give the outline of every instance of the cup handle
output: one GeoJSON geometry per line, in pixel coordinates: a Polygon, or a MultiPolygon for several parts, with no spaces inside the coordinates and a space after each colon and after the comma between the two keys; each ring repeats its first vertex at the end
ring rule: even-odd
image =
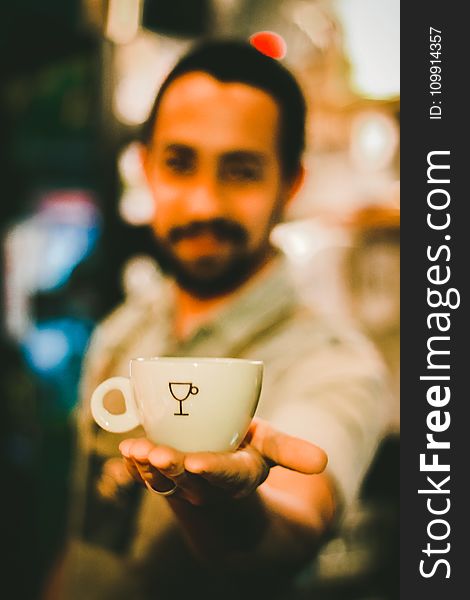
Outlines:
{"type": "Polygon", "coordinates": [[[133,392],[129,378],[125,377],[112,377],[102,382],[94,391],[91,398],[91,410],[94,420],[105,430],[115,433],[122,433],[133,429],[139,425],[140,421],[135,402],[133,392]],[[121,392],[124,398],[125,404],[125,412],[118,414],[111,413],[105,408],[103,403],[105,395],[112,390],[117,390],[121,392]]]}

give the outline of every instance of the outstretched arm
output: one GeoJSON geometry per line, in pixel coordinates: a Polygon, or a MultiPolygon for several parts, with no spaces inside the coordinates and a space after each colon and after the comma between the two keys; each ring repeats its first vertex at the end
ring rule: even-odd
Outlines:
{"type": "Polygon", "coordinates": [[[313,552],[332,521],[335,511],[335,502],[333,485],[324,471],[328,459],[322,449],[308,442],[276,431],[266,422],[254,419],[243,443],[237,451],[229,453],[182,453],[169,447],[157,446],[145,438],[124,440],[119,447],[132,475],[139,480],[147,480],[156,490],[171,486],[169,480],[177,484],[176,493],[167,498],[194,551],[201,559],[243,568],[267,565],[297,566],[312,556],[313,552]]]}

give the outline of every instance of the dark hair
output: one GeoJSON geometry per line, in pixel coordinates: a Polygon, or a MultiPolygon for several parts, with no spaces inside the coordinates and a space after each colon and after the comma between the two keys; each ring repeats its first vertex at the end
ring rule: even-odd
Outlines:
{"type": "Polygon", "coordinates": [[[148,145],[151,141],[158,109],[165,91],[174,80],[187,73],[197,71],[205,72],[221,82],[241,82],[265,91],[277,102],[280,112],[279,153],[283,173],[286,178],[291,178],[297,173],[305,144],[305,125],[306,105],[304,97],[299,85],[292,74],[278,61],[263,54],[247,42],[231,40],[213,41],[205,41],[194,48],[179,61],[161,85],[148,118],[142,128],[141,141],[148,145]]]}

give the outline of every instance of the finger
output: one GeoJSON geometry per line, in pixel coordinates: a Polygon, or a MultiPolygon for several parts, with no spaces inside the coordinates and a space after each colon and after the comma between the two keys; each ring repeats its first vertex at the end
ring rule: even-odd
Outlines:
{"type": "Polygon", "coordinates": [[[149,461],[151,465],[164,475],[172,480],[181,488],[191,491],[198,491],[198,485],[194,478],[190,478],[185,468],[185,454],[173,448],[166,446],[158,446],[153,449],[149,455],[149,461]]]}
{"type": "Polygon", "coordinates": [[[141,463],[148,462],[148,456],[155,446],[151,441],[146,438],[138,438],[136,439],[127,439],[122,441],[119,446],[119,449],[125,458],[132,458],[141,463]]]}
{"type": "Polygon", "coordinates": [[[185,454],[175,449],[168,446],[154,446],[148,456],[149,462],[156,468],[169,477],[175,478],[175,479],[184,474],[185,469],[184,462],[185,454]]]}
{"type": "Polygon", "coordinates": [[[174,482],[170,478],[166,477],[156,469],[149,464],[143,465],[137,461],[134,461],[137,468],[145,484],[154,490],[154,491],[163,492],[169,491],[174,489],[174,482]]]}
{"type": "Polygon", "coordinates": [[[131,450],[132,446],[136,440],[132,438],[129,438],[122,441],[119,445],[119,449],[123,457],[126,468],[129,473],[136,481],[140,483],[144,483],[141,475],[131,455],[131,450]]]}
{"type": "Polygon", "coordinates": [[[185,466],[187,471],[201,476],[213,485],[236,492],[241,491],[248,494],[265,480],[269,472],[269,467],[260,454],[249,445],[234,452],[216,453],[203,452],[186,455],[185,466]]]}
{"type": "Polygon", "coordinates": [[[122,441],[121,441],[118,447],[120,451],[124,458],[128,458],[129,456],[129,452],[130,448],[135,440],[134,438],[128,438],[122,441]]]}
{"type": "Polygon", "coordinates": [[[149,457],[154,450],[159,448],[146,438],[124,440],[120,445],[119,448],[126,460],[130,472],[138,482],[148,483],[155,489],[161,491],[166,491],[174,487],[173,481],[164,473],[154,467],[150,462],[149,457]]]}
{"type": "Polygon", "coordinates": [[[149,455],[149,461],[152,466],[167,477],[176,483],[178,490],[178,495],[183,497],[194,505],[203,505],[207,500],[210,494],[207,482],[195,475],[187,472],[185,468],[185,454],[173,448],[165,446],[158,446],[153,449],[149,455]]]}
{"type": "Polygon", "coordinates": [[[128,458],[124,458],[125,464],[126,467],[129,473],[133,478],[136,481],[140,483],[144,483],[144,482],[140,473],[133,459],[128,458]]]}
{"type": "Polygon", "coordinates": [[[266,422],[257,420],[250,429],[250,443],[269,461],[273,464],[279,465],[292,470],[307,474],[317,474],[322,472],[325,468],[328,460],[325,452],[319,447],[308,441],[286,434],[275,429],[266,422]]]}
{"type": "Polygon", "coordinates": [[[154,469],[150,465],[142,463],[132,458],[124,458],[128,471],[137,482],[144,485],[147,482],[152,484],[154,483],[157,489],[161,489],[163,491],[174,486],[170,484],[169,480],[154,469]]]}

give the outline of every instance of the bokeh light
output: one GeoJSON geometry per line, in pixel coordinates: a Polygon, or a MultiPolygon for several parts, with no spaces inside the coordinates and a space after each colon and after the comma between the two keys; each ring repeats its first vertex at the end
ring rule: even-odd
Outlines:
{"type": "Polygon", "coordinates": [[[250,36],[250,43],[260,52],[274,59],[280,59],[284,58],[287,52],[287,45],[281,35],[271,31],[261,31],[250,36]]]}

